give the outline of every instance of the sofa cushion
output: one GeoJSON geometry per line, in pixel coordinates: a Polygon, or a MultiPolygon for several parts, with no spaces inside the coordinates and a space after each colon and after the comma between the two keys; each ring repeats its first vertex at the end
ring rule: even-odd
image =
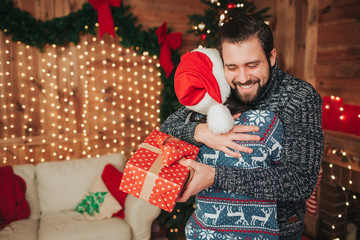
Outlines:
{"type": "Polygon", "coordinates": [[[11,223],[4,228],[4,229],[0,231],[0,240],[25,240],[23,239],[30,240],[37,240],[38,238],[38,226],[39,220],[35,219],[22,219],[24,220],[19,220],[11,223]]]}
{"type": "Polygon", "coordinates": [[[103,169],[106,164],[110,163],[120,170],[124,169],[125,164],[124,155],[118,153],[106,155],[97,158],[93,158],[75,159],[66,161],[48,162],[40,163],[36,165],[37,184],[38,190],[41,215],[49,211],[55,211],[74,210],[78,203],[87,192],[95,178],[102,173],[103,169]]]}
{"type": "Polygon", "coordinates": [[[40,211],[36,184],[35,177],[35,166],[32,164],[19,164],[21,165],[17,165],[13,166],[14,175],[15,174],[19,176],[25,181],[26,185],[26,192],[25,196],[27,201],[28,201],[30,208],[30,214],[29,218],[32,219],[39,219],[40,215],[40,211]]]}
{"type": "Polygon", "coordinates": [[[39,235],[39,240],[88,240],[93,240],[97,239],[106,240],[128,240],[132,239],[130,226],[122,219],[114,218],[89,222],[84,215],[75,211],[71,211],[57,212],[51,211],[45,213],[40,220],[39,235]]]}
{"type": "Polygon", "coordinates": [[[87,193],[83,198],[77,205],[75,210],[80,213],[83,213],[88,220],[91,221],[100,220],[110,218],[115,214],[123,208],[120,204],[109,191],[101,177],[102,176],[98,176],[93,183],[87,193]]]}
{"type": "MultiPolygon", "coordinates": [[[[119,189],[119,188],[123,174],[123,173],[118,170],[113,166],[111,164],[107,164],[104,168],[103,172],[101,176],[106,186],[114,197],[118,201],[120,205],[124,207],[127,194],[119,189]]],[[[124,209],[123,207],[120,211],[115,214],[117,217],[124,218],[124,209]]]]}
{"type": "Polygon", "coordinates": [[[25,197],[26,189],[26,184],[24,180],[18,175],[14,174],[12,166],[4,166],[0,168],[0,230],[10,223],[17,220],[23,219],[27,219],[30,215],[30,208],[28,203],[25,197]]]}

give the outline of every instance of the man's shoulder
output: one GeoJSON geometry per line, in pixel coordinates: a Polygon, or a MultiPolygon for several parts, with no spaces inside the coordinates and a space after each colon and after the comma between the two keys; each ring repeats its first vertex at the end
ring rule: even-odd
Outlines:
{"type": "Polygon", "coordinates": [[[321,99],[320,95],[319,94],[314,87],[314,86],[307,82],[288,73],[284,73],[284,77],[283,80],[280,85],[280,93],[288,95],[292,97],[293,98],[305,98],[317,99],[321,99]]]}

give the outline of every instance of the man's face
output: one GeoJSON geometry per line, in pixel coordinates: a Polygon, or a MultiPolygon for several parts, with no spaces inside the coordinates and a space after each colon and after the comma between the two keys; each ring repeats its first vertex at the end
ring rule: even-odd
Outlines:
{"type": "MultiPolygon", "coordinates": [[[[245,103],[250,103],[255,100],[269,79],[270,73],[270,67],[260,43],[256,37],[253,37],[241,43],[232,43],[225,41],[222,46],[222,55],[224,63],[225,76],[228,83],[235,91],[240,100],[245,103]]],[[[271,67],[275,64],[276,56],[276,50],[272,49],[270,60],[271,67]]]]}

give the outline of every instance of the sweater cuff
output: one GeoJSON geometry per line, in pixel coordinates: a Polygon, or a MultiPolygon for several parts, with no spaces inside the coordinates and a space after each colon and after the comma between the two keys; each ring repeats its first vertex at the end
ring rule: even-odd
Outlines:
{"type": "Polygon", "coordinates": [[[199,142],[195,141],[194,136],[195,130],[197,126],[200,123],[196,122],[191,122],[187,123],[185,132],[189,134],[185,134],[182,139],[187,142],[198,147],[200,147],[204,146],[204,144],[199,142]]]}
{"type": "Polygon", "coordinates": [[[215,166],[215,174],[213,186],[218,187],[222,188],[221,187],[222,183],[222,179],[224,178],[224,168],[223,170],[222,166],[215,166]]]}

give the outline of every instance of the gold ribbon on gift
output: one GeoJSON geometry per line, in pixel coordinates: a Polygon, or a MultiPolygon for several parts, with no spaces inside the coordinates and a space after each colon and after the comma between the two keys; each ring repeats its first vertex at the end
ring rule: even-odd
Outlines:
{"type": "Polygon", "coordinates": [[[144,182],[139,198],[140,198],[147,201],[149,200],[152,192],[153,187],[155,184],[155,182],[164,165],[163,162],[162,153],[160,149],[146,143],[142,143],[139,147],[144,148],[156,153],[159,154],[150,168],[147,173],[144,182]]]}

